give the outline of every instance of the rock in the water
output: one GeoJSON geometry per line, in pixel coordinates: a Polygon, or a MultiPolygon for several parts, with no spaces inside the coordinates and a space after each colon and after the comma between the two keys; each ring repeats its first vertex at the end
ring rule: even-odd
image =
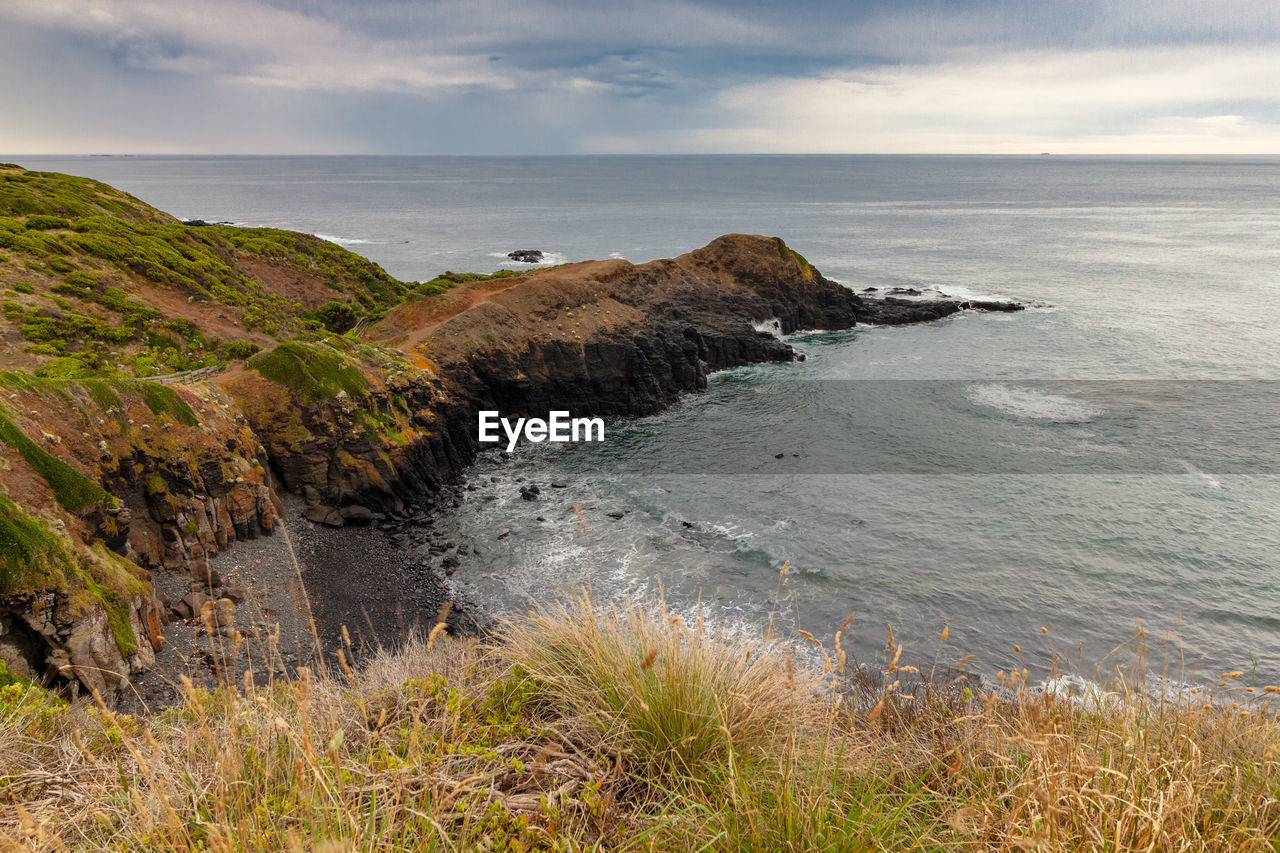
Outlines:
{"type": "Polygon", "coordinates": [[[540,488],[536,485],[530,485],[526,486],[522,486],[520,490],[521,498],[527,501],[533,501],[537,499],[540,494],[540,488]]]}
{"type": "Polygon", "coordinates": [[[533,249],[522,249],[512,251],[507,254],[508,258],[515,261],[525,263],[541,263],[544,259],[544,255],[541,250],[533,249]]]}
{"type": "Polygon", "coordinates": [[[1024,310],[1024,306],[1019,303],[1007,301],[975,300],[969,300],[961,303],[961,306],[966,309],[993,312],[1002,312],[1009,313],[1024,310]]]}

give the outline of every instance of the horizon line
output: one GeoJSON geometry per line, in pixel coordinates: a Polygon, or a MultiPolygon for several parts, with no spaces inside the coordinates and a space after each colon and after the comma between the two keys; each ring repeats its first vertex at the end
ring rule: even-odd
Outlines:
{"type": "Polygon", "coordinates": [[[873,151],[823,152],[724,152],[573,152],[545,153],[460,153],[440,152],[418,153],[389,152],[86,152],[0,153],[0,160],[11,158],[122,158],[275,157],[455,157],[490,158],[507,157],[548,158],[598,157],[602,158],[645,157],[899,157],[1004,157],[1029,158],[1048,156],[1082,158],[1133,157],[1164,158],[1195,157],[1249,158],[1253,157],[1280,158],[1280,151],[1238,152],[1058,152],[1050,151],[1028,152],[895,152],[873,151]]]}

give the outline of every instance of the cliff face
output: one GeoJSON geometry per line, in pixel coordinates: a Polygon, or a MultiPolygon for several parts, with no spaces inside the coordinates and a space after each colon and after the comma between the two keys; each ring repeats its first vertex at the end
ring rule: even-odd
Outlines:
{"type": "Polygon", "coordinates": [[[0,416],[0,458],[6,496],[0,506],[0,655],[14,671],[32,678],[78,682],[109,698],[134,673],[149,666],[163,639],[164,614],[151,592],[151,571],[179,570],[207,577],[210,557],[237,541],[272,531],[280,513],[259,443],[224,394],[211,387],[173,389],[149,383],[115,382],[58,383],[4,373],[1,387],[6,414],[0,416]]]}
{"type": "MultiPolygon", "coordinates": [[[[185,228],[136,201],[98,192],[93,209],[57,208],[0,222],[0,280],[8,251],[79,249],[36,286],[17,281],[5,314],[16,330],[0,335],[8,351],[75,316],[72,326],[121,343],[119,356],[135,367],[164,342],[150,332],[145,318],[165,309],[165,328],[223,354],[200,328],[212,316],[236,329],[276,302],[269,273],[288,267],[289,322],[310,330],[301,338],[274,344],[268,332],[257,332],[263,352],[195,385],[171,387],[121,376],[123,361],[89,370],[102,341],[55,338],[22,352],[77,367],[70,373],[0,375],[0,658],[21,675],[95,690],[106,700],[155,659],[168,620],[184,617],[200,632],[202,597],[223,595],[209,559],[240,541],[273,532],[281,517],[280,491],[296,492],[309,503],[308,518],[337,526],[404,510],[404,499],[430,494],[475,460],[478,409],[528,416],[564,408],[576,415],[644,415],[660,411],[686,392],[704,389],[709,372],[755,362],[791,360],[796,354],[776,333],[935,319],[971,306],[1008,311],[1012,306],[865,298],[827,279],[779,239],[730,234],[684,256],[637,265],[620,260],[572,264],[522,275],[446,276],[426,285],[406,286],[343,256],[332,270],[329,253],[297,235],[260,237],[185,228]],[[328,275],[371,317],[393,307],[359,335],[324,334],[305,314],[328,275]],[[189,270],[174,258],[147,283],[141,257],[109,252],[102,234],[119,232],[166,259],[155,240],[199,256],[196,244],[226,261],[189,270]],[[196,603],[186,608],[157,599],[150,580],[159,570],[189,575],[196,603]],[[156,286],[185,271],[192,275],[186,300],[168,299],[156,286]],[[36,302],[74,297],[83,313],[55,317],[36,302]],[[237,300],[232,285],[254,298],[237,313],[220,313],[211,299],[237,300]],[[253,238],[289,248],[284,258],[252,248],[253,238]],[[94,313],[121,313],[123,326],[92,325],[94,313]]],[[[233,362],[251,350],[216,357],[233,362]]]]}

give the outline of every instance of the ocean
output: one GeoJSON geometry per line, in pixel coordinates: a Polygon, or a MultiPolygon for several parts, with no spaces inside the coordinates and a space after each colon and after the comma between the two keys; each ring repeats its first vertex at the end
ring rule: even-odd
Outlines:
{"type": "Polygon", "coordinates": [[[513,614],[589,587],[595,599],[664,597],[675,609],[735,631],[760,631],[768,623],[829,637],[852,614],[844,644],[868,663],[882,659],[891,633],[908,660],[965,664],[983,675],[1025,666],[1043,676],[1058,658],[1086,677],[1131,660],[1144,644],[1148,667],[1181,681],[1207,682],[1236,668],[1261,684],[1280,680],[1280,339],[1280,159],[1211,158],[710,156],[506,158],[406,157],[18,158],[27,167],[98,177],[180,217],[288,228],[319,234],[373,259],[399,278],[424,281],[445,270],[492,272],[512,249],[541,248],[550,263],[612,257],[638,262],[683,253],[731,231],[781,236],[828,277],[855,289],[908,287],[961,297],[1017,299],[1031,307],[1018,315],[967,312],[929,325],[801,333],[788,338],[807,360],[718,373],[706,391],[653,418],[609,421],[604,445],[523,446],[510,461],[487,454],[472,472],[455,525],[473,553],[451,579],[460,594],[498,614],[513,614]],[[513,477],[541,484],[540,501],[521,501],[513,477]]]}

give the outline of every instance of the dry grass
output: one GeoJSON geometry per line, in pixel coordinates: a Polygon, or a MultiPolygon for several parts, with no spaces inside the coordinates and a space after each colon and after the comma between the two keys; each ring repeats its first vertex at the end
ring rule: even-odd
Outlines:
{"type": "Polygon", "coordinates": [[[824,670],[798,666],[794,647],[728,638],[682,622],[661,608],[596,610],[586,599],[521,621],[492,646],[438,635],[378,656],[360,668],[257,687],[247,682],[210,692],[188,688],[183,705],[142,720],[88,706],[62,707],[38,690],[15,684],[0,691],[0,849],[422,850],[873,850],[1274,850],[1280,842],[1280,724],[1271,709],[1272,688],[1237,688],[1238,706],[1152,698],[1128,672],[1108,701],[1081,704],[1028,688],[1021,673],[1006,673],[1002,694],[974,693],[960,682],[917,680],[895,661],[878,679],[846,677],[838,644],[820,649],[824,670]]]}

